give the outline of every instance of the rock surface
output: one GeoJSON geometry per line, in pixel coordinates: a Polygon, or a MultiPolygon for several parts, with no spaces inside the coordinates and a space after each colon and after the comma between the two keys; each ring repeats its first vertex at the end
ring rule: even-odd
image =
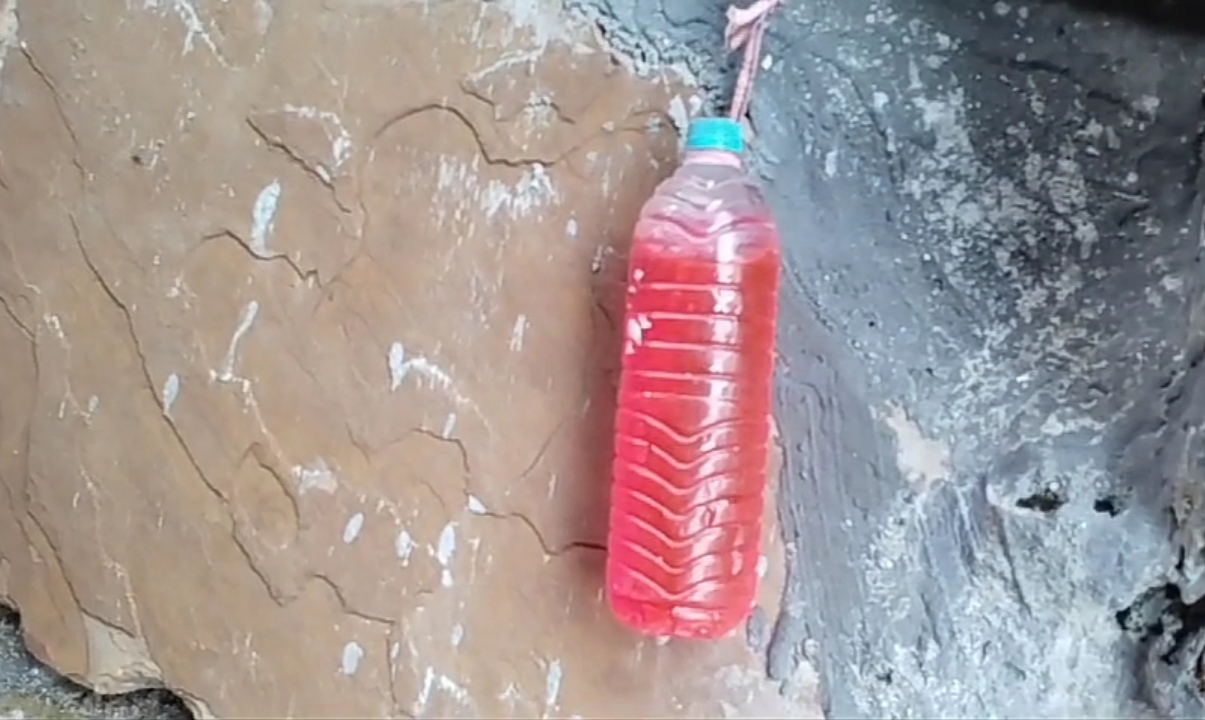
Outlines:
{"type": "Polygon", "coordinates": [[[723,4],[701,0],[570,0],[570,12],[526,1],[153,0],[101,15],[81,0],[0,0],[0,489],[0,592],[23,610],[32,650],[70,676],[107,690],[161,682],[181,693],[201,716],[812,716],[810,660],[818,664],[831,717],[1199,717],[1205,557],[1201,480],[1205,399],[1205,286],[1200,279],[1201,93],[1205,47],[1168,29],[1094,11],[1091,3],[954,3],[943,0],[822,0],[791,4],[775,18],[752,112],[756,158],[788,241],[779,407],[785,459],[765,603],[746,637],[711,646],[639,643],[613,626],[598,598],[616,306],[626,235],[639,204],[675,160],[675,123],[720,99],[731,77],[719,56],[723,4]]]}
{"type": "MultiPolygon", "coordinates": [[[[1205,289],[1201,281],[1201,99],[1205,46],[1185,34],[1188,3],[957,3],[940,0],[819,0],[792,4],[773,28],[752,114],[765,177],[790,241],[779,421],[788,445],[782,518],[788,545],[799,549],[790,567],[784,613],[770,650],[770,675],[787,676],[802,646],[819,663],[833,717],[1200,717],[1205,610],[1201,427],[1205,410],[1205,289]]],[[[628,50],[667,45],[684,54],[714,46],[721,31],[711,4],[683,0],[655,3],[612,1],[600,19],[628,50]]]]}
{"type": "MultiPolygon", "coordinates": [[[[676,160],[677,136],[666,108],[690,106],[692,89],[675,73],[641,77],[615,64],[590,25],[531,3],[412,3],[341,0],[139,2],[101,13],[86,1],[4,2],[5,39],[0,84],[0,473],[0,597],[21,608],[31,651],[66,675],[108,693],[160,683],[179,693],[200,717],[815,716],[807,675],[785,693],[763,673],[766,632],[708,645],[642,641],[615,625],[600,598],[618,306],[625,243],[638,207],[676,160]]],[[[776,618],[784,566],[782,544],[770,522],[763,618],[776,618]]]]}

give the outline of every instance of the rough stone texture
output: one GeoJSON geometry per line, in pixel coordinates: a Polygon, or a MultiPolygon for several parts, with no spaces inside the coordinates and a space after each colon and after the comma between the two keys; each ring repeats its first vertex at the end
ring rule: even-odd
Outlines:
{"type": "Polygon", "coordinates": [[[9,321],[0,318],[0,488],[0,590],[24,610],[33,650],[75,678],[113,689],[162,679],[204,715],[597,715],[811,714],[808,658],[820,667],[830,717],[1199,717],[1205,556],[1201,482],[1205,397],[1205,286],[1200,279],[1202,45],[1172,33],[1180,3],[1149,3],[1163,26],[1093,12],[1091,3],[955,3],[948,0],[816,0],[792,3],[775,19],[752,113],[756,156],[788,241],[778,408],[785,453],[779,509],[788,580],[780,614],[774,575],[749,637],[711,646],[641,643],[613,627],[597,597],[614,349],[614,292],[630,222],[641,200],[673,164],[673,132],[694,104],[671,64],[697,77],[704,106],[715,106],[731,77],[718,56],[723,4],[712,0],[571,0],[572,15],[524,3],[160,0],[101,15],[81,0],[0,0],[0,296],[9,321]],[[577,16],[600,28],[618,68],[577,16]]]}
{"type": "Polygon", "coordinates": [[[144,690],[116,696],[100,696],[65,680],[51,669],[40,664],[25,651],[16,615],[0,607],[0,720],[19,720],[23,718],[36,718],[40,720],[82,720],[86,718],[98,720],[189,720],[189,714],[179,701],[164,691],[144,690]]]}
{"type": "MultiPolygon", "coordinates": [[[[1145,3],[1152,24],[1097,13],[1091,3],[960,3],[938,0],[793,2],[771,31],[768,65],[752,110],[762,166],[790,243],[780,389],[781,431],[789,441],[782,508],[785,533],[793,548],[785,607],[770,653],[770,675],[785,677],[802,648],[819,663],[832,717],[1200,717],[1205,575],[1201,484],[1205,291],[1200,278],[1201,83],[1205,53],[1198,39],[1170,34],[1190,3],[1145,3]]],[[[655,64],[659,45],[681,53],[714,46],[720,33],[714,4],[694,1],[612,2],[603,3],[618,42],[655,64]]]]}
{"type": "Polygon", "coordinates": [[[590,25],[534,3],[166,0],[97,8],[90,1],[6,0],[0,93],[0,488],[0,598],[21,608],[30,650],[67,676],[107,692],[161,684],[179,693],[199,717],[816,716],[807,672],[784,693],[764,672],[764,651],[783,585],[783,546],[770,522],[765,603],[749,635],[714,644],[661,644],[620,630],[600,599],[619,290],[624,248],[637,209],[675,161],[678,140],[666,108],[689,108],[691,89],[677,74],[641,78],[615,64],[590,25]]]}

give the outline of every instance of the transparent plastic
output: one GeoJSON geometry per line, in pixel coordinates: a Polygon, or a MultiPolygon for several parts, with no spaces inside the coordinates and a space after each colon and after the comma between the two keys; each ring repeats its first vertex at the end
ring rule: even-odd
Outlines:
{"type": "Polygon", "coordinates": [[[662,183],[643,209],[636,226],[629,261],[622,364],[617,411],[607,565],[607,594],[613,613],[625,626],[658,637],[715,638],[726,636],[748,619],[757,597],[772,426],[773,376],[781,255],[779,235],[772,214],[735,153],[687,152],[678,171],[662,183]]]}

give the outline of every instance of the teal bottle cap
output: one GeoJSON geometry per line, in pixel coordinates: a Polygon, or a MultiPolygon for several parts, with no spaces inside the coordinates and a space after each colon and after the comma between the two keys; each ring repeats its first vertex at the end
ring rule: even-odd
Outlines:
{"type": "Polygon", "coordinates": [[[693,120],[689,125],[685,147],[686,151],[722,151],[740,154],[744,151],[743,129],[740,123],[732,119],[720,117],[706,117],[693,120]]]}

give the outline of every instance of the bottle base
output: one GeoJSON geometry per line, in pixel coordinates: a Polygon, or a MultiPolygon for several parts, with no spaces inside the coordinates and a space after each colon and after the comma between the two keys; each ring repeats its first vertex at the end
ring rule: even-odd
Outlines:
{"type": "Polygon", "coordinates": [[[718,640],[732,635],[747,621],[753,610],[752,603],[744,613],[693,608],[663,606],[637,600],[610,596],[609,603],[612,614],[622,625],[640,634],[660,638],[695,640],[718,640]]]}

